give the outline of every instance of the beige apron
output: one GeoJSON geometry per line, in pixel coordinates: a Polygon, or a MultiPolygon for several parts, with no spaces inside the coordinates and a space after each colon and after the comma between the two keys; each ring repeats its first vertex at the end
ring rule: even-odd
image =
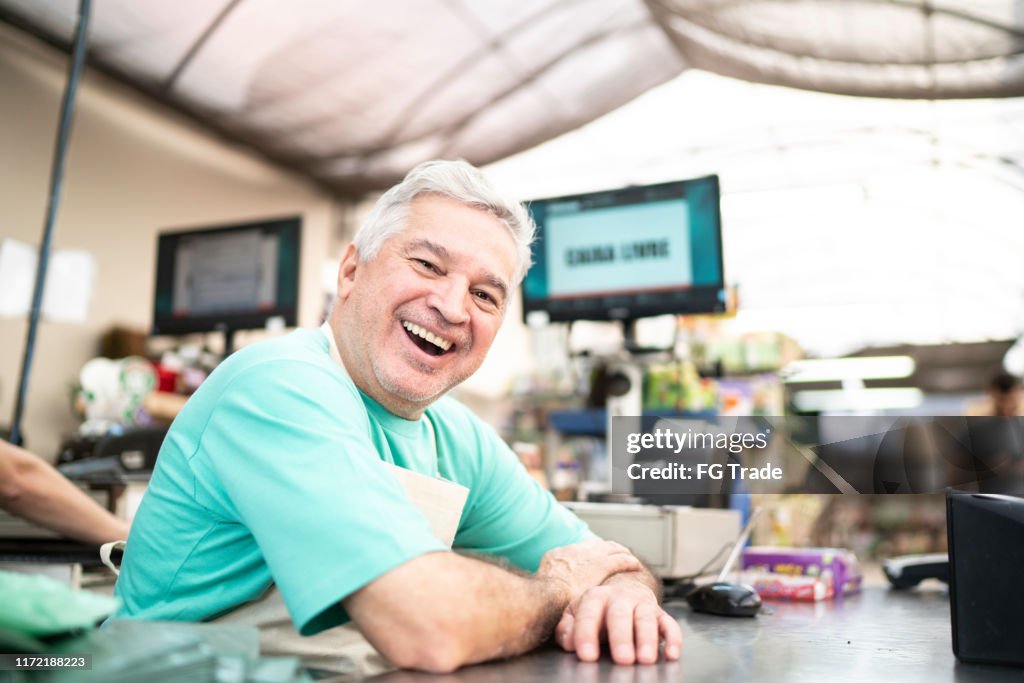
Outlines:
{"type": "MultiPolygon", "coordinates": [[[[295,628],[277,587],[272,587],[262,598],[247,604],[214,621],[218,623],[242,624],[258,627],[260,634],[260,653],[266,656],[298,656],[307,667],[351,675],[354,679],[372,675],[395,668],[351,625],[338,626],[309,637],[301,636],[295,628]]],[[[436,479],[401,468],[389,465],[403,486],[409,498],[430,522],[434,534],[450,548],[469,491],[466,487],[440,479],[436,479]]]]}
{"type": "MultiPolygon", "coordinates": [[[[354,680],[395,668],[350,624],[328,629],[314,636],[304,637],[299,634],[276,586],[272,586],[261,598],[243,605],[212,622],[253,626],[259,629],[261,654],[267,656],[295,656],[300,658],[304,666],[349,676],[354,680]]],[[[439,478],[431,477],[388,464],[410,500],[427,518],[436,537],[450,549],[453,542],[469,491],[467,487],[439,478]]],[[[331,329],[325,322],[322,329],[328,340],[332,357],[344,370],[331,329]]],[[[124,541],[104,545],[101,551],[105,564],[118,573],[109,556],[112,548],[124,549],[124,541]]]]}

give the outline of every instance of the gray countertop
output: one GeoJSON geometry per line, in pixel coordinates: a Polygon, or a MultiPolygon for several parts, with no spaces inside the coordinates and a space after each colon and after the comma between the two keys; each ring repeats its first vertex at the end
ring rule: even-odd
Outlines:
{"type": "Polygon", "coordinates": [[[398,671],[372,678],[376,683],[394,683],[524,681],[569,681],[625,683],[659,683],[664,681],[753,683],[761,681],[804,681],[815,683],[839,681],[904,682],[985,681],[1024,681],[1024,669],[958,663],[952,652],[948,593],[942,588],[897,592],[871,585],[859,594],[819,604],[769,602],[772,613],[749,619],[726,618],[693,613],[685,603],[670,603],[667,608],[680,622],[685,637],[681,660],[645,666],[614,666],[606,656],[596,663],[580,663],[575,657],[552,646],[505,661],[469,667],[447,676],[398,671]]]}

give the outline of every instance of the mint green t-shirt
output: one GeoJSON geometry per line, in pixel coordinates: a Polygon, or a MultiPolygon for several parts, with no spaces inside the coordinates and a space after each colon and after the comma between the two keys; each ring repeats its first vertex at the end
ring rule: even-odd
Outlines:
{"type": "Polygon", "coordinates": [[[430,476],[439,475],[470,489],[453,546],[504,557],[522,569],[534,572],[546,551],[592,537],[586,526],[531,479],[496,432],[453,399],[441,398],[417,422],[399,418],[359,391],[341,367],[331,358],[327,339],[320,330],[300,330],[286,336],[256,344],[232,355],[205,381],[175,419],[162,446],[153,476],[134,520],[115,591],[123,603],[116,617],[199,621],[214,618],[262,595],[272,582],[277,585],[299,632],[307,636],[349,620],[338,601],[397,566],[424,553],[446,550],[384,463],[390,463],[430,476]]]}

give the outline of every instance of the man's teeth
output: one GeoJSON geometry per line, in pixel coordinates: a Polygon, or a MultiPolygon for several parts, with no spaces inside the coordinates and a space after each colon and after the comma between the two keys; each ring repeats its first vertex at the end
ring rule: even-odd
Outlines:
{"type": "Polygon", "coordinates": [[[403,321],[403,326],[410,332],[420,337],[446,351],[451,348],[452,342],[441,338],[413,323],[407,321],[403,321]]]}

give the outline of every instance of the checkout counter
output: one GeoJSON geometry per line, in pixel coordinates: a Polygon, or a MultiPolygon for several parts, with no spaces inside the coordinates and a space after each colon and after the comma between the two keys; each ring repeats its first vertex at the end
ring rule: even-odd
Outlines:
{"type": "MultiPolygon", "coordinates": [[[[730,681],[745,683],[785,681],[860,681],[995,682],[1024,680],[1018,567],[1024,559],[1024,501],[1012,497],[949,491],[947,497],[949,560],[945,576],[950,586],[933,581],[921,583],[911,590],[890,588],[870,579],[861,591],[818,602],[771,602],[754,618],[721,617],[695,612],[681,601],[668,601],[664,608],[678,620],[684,636],[680,660],[643,666],[615,666],[607,656],[595,663],[585,663],[553,646],[510,660],[467,668],[447,677],[445,681],[573,681],[627,683],[730,681]],[[1016,666],[996,665],[985,662],[1016,662],[1016,666]]],[[[433,679],[419,674],[392,672],[371,680],[393,683],[433,679]]]]}
{"type": "Polygon", "coordinates": [[[942,683],[956,681],[960,683],[1020,681],[1024,675],[1019,668],[958,663],[951,649],[949,598],[945,585],[924,585],[913,591],[895,591],[878,584],[867,586],[862,592],[824,603],[771,603],[772,612],[749,620],[694,613],[683,601],[667,603],[666,608],[681,624],[684,642],[680,660],[643,666],[615,666],[606,655],[596,663],[583,662],[553,645],[514,659],[469,667],[443,677],[407,671],[395,671],[368,679],[378,683],[480,683],[498,681],[532,682],[637,683],[683,682],[688,683],[776,683],[780,681],[842,682],[849,681],[885,681],[942,683]]]}

